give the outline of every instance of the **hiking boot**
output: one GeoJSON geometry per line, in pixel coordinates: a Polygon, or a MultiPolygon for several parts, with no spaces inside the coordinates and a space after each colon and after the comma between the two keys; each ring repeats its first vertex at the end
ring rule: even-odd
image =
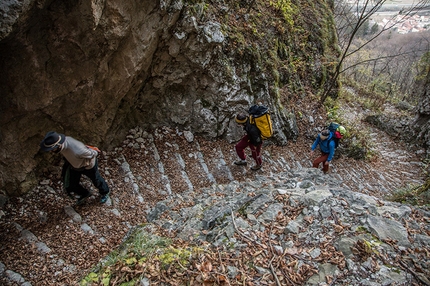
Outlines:
{"type": "Polygon", "coordinates": [[[256,165],[252,167],[251,166],[251,170],[255,171],[261,169],[262,165],[256,165]]]}
{"type": "Polygon", "coordinates": [[[239,160],[234,162],[235,165],[240,165],[238,166],[243,165],[247,165],[247,164],[246,160],[239,160]]]}
{"type": "Polygon", "coordinates": [[[106,203],[109,198],[109,193],[102,195],[100,201],[102,204],[106,203]]]}
{"type": "Polygon", "coordinates": [[[79,196],[81,197],[77,200],[76,205],[81,205],[86,199],[92,195],[91,192],[87,192],[85,195],[79,196]]]}

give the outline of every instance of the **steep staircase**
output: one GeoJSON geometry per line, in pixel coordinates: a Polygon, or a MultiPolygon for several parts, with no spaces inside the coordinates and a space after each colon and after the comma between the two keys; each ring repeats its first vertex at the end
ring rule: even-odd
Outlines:
{"type": "MultiPolygon", "coordinates": [[[[82,183],[94,193],[83,205],[77,206],[64,194],[59,178],[59,170],[40,182],[39,186],[26,196],[10,200],[2,212],[0,228],[0,285],[73,285],[101,259],[118,246],[127,233],[133,226],[145,223],[157,203],[168,198],[177,198],[176,208],[191,206],[193,201],[181,199],[181,193],[193,193],[196,197],[203,195],[201,190],[210,186],[228,184],[234,181],[252,181],[259,176],[271,176],[284,171],[311,167],[311,162],[308,153],[311,142],[291,143],[283,147],[267,144],[263,148],[264,167],[258,171],[251,171],[252,157],[247,158],[248,166],[236,166],[232,163],[237,159],[233,145],[221,140],[208,141],[177,130],[161,128],[150,133],[137,128],[131,131],[121,146],[112,151],[102,153],[99,159],[100,171],[111,188],[111,196],[106,204],[100,205],[98,193],[88,180],[82,183]]],[[[380,160],[373,162],[357,161],[341,156],[334,161],[328,178],[339,181],[340,186],[357,192],[380,197],[408,184],[421,182],[420,162],[416,156],[401,149],[389,138],[379,134],[374,141],[381,153],[380,160]]]]}

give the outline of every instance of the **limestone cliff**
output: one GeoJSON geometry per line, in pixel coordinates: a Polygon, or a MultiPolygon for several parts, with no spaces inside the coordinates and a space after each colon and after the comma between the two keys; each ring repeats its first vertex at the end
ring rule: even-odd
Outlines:
{"type": "Polygon", "coordinates": [[[273,141],[280,144],[298,136],[294,114],[289,106],[294,94],[295,98],[318,92],[324,84],[331,71],[337,55],[335,34],[328,0],[313,4],[308,1],[234,1],[160,0],[94,0],[90,1],[70,0],[17,0],[3,2],[0,6],[3,17],[0,21],[0,137],[0,189],[3,194],[18,195],[29,191],[38,179],[37,171],[48,164],[49,157],[39,153],[39,143],[47,131],[56,130],[105,149],[113,148],[131,127],[151,128],[165,124],[212,138],[222,137],[231,142],[239,138],[233,119],[238,111],[247,110],[250,104],[262,102],[270,106],[276,133],[273,141]]]}
{"type": "Polygon", "coordinates": [[[417,139],[421,140],[421,141],[426,149],[429,156],[430,154],[430,70],[428,66],[430,59],[430,53],[428,53],[426,57],[423,57],[423,64],[422,75],[417,78],[414,92],[420,99],[417,108],[417,115],[412,125],[415,129],[415,135],[417,139]]]}

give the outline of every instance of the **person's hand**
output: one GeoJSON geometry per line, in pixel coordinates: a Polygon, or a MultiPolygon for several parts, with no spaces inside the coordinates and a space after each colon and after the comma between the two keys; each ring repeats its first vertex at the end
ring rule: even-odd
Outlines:
{"type": "Polygon", "coordinates": [[[86,145],[88,148],[96,151],[100,153],[100,150],[96,147],[88,145],[86,145]]]}
{"type": "Polygon", "coordinates": [[[310,156],[313,156],[314,152],[314,150],[311,150],[310,152],[310,156]]]}
{"type": "Polygon", "coordinates": [[[325,161],[324,163],[327,167],[329,165],[329,161],[325,161]]]}

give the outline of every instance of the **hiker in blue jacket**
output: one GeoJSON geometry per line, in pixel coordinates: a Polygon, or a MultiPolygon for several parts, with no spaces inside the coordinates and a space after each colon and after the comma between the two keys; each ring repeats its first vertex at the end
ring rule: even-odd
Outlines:
{"type": "Polygon", "coordinates": [[[318,168],[319,164],[323,162],[323,172],[326,173],[329,171],[329,165],[331,161],[333,158],[335,151],[335,144],[334,140],[331,140],[334,135],[333,133],[332,133],[328,130],[324,130],[318,135],[311,148],[311,155],[312,157],[314,151],[317,147],[319,145],[321,151],[321,155],[313,161],[313,166],[314,168],[318,168]]]}

